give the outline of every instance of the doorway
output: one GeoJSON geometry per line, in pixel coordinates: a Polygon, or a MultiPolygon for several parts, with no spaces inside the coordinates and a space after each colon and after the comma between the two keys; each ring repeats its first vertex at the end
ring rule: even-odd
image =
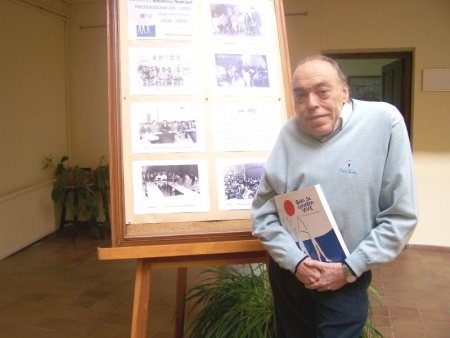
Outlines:
{"type": "Polygon", "coordinates": [[[405,121],[409,136],[411,139],[411,121],[412,83],[412,64],[413,52],[380,52],[378,53],[325,53],[323,54],[336,60],[341,66],[346,75],[352,76],[352,70],[356,69],[353,65],[363,62],[371,65],[371,74],[363,74],[359,73],[359,77],[366,75],[367,79],[379,80],[381,85],[380,100],[390,103],[397,107],[403,116],[405,121]],[[345,68],[340,64],[345,64],[345,68]]]}

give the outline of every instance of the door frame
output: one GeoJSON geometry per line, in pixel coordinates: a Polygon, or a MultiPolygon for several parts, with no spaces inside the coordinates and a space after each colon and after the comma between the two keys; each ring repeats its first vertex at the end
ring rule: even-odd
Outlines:
{"type": "Polygon", "coordinates": [[[325,53],[323,54],[336,60],[343,59],[401,59],[404,65],[402,82],[403,82],[402,102],[404,111],[401,112],[404,118],[410,139],[412,138],[412,83],[413,61],[413,51],[396,51],[390,52],[341,52],[325,53]]]}

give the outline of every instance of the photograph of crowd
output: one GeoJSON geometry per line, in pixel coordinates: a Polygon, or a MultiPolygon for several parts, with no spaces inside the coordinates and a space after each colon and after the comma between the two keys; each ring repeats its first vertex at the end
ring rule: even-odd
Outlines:
{"type": "Polygon", "coordinates": [[[267,55],[235,54],[215,54],[215,61],[217,84],[220,87],[261,87],[266,88],[270,87],[267,60],[267,55]]]}
{"type": "Polygon", "coordinates": [[[238,164],[226,166],[223,168],[224,174],[223,181],[224,185],[225,199],[229,200],[234,199],[253,199],[257,191],[264,168],[264,163],[246,163],[244,164],[238,164]]]}
{"type": "Polygon", "coordinates": [[[197,165],[156,165],[152,166],[141,166],[142,175],[141,179],[142,183],[142,191],[145,197],[149,197],[153,199],[177,196],[183,195],[186,196],[197,196],[200,192],[199,172],[197,165]]]}
{"type": "Polygon", "coordinates": [[[253,7],[245,6],[238,4],[210,4],[211,12],[211,22],[213,35],[220,36],[243,36],[256,37],[262,35],[262,20],[260,11],[253,7]]]}

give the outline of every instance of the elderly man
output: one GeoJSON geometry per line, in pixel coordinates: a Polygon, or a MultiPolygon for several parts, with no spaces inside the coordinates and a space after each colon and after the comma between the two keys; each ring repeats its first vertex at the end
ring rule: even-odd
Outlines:
{"type": "Polygon", "coordinates": [[[282,129],[268,161],[256,195],[252,205],[253,235],[259,238],[270,254],[269,274],[274,298],[277,332],[277,337],[315,337],[342,338],[359,337],[367,318],[368,308],[368,298],[367,289],[371,281],[371,268],[392,261],[404,247],[411,236],[417,223],[417,204],[411,151],[408,135],[402,116],[394,106],[381,102],[368,102],[350,99],[345,76],[335,61],[325,56],[313,56],[300,62],[292,76],[292,90],[296,115],[289,120],[282,129]],[[321,262],[313,260],[298,248],[288,232],[281,226],[273,196],[316,184],[321,185],[350,253],[344,262],[321,262]]]}

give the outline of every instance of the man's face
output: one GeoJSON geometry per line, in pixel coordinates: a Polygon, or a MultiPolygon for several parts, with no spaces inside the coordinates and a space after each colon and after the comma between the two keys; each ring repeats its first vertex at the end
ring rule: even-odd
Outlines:
{"type": "Polygon", "coordinates": [[[294,107],[298,117],[305,130],[314,136],[320,137],[328,134],[332,132],[335,124],[339,117],[344,103],[348,101],[349,97],[348,88],[341,81],[336,71],[331,64],[325,61],[317,60],[305,62],[295,70],[292,81],[292,89],[294,100],[294,107]]]}

